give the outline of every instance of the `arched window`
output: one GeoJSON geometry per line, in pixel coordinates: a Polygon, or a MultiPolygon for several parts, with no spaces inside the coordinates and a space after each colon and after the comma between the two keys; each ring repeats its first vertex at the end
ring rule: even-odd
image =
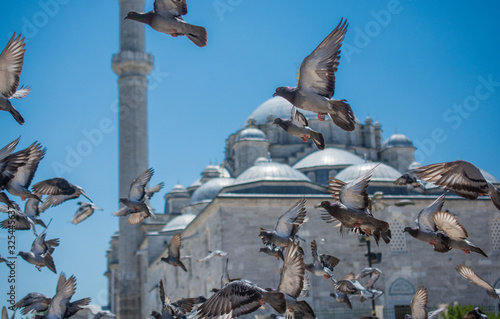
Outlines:
{"type": "Polygon", "coordinates": [[[412,284],[407,280],[402,278],[397,278],[391,285],[389,291],[389,295],[413,295],[415,294],[415,290],[412,284]]]}
{"type": "Polygon", "coordinates": [[[404,228],[405,228],[404,224],[400,219],[394,218],[396,219],[391,220],[389,224],[390,225],[391,235],[390,248],[392,252],[405,252],[407,251],[406,244],[406,237],[404,232],[404,228]]]}
{"type": "Polygon", "coordinates": [[[495,251],[500,251],[500,218],[496,218],[490,223],[491,239],[492,249],[495,251]]]}

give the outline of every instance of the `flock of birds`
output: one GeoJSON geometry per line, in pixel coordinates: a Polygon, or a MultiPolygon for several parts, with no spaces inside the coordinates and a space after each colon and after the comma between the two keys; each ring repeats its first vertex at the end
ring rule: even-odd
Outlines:
{"type": "MultiPolygon", "coordinates": [[[[213,290],[214,294],[209,297],[186,298],[172,302],[165,293],[163,282],[158,283],[162,308],[150,314],[157,319],[183,318],[190,314],[202,319],[233,318],[253,312],[267,304],[278,313],[289,317],[293,313],[300,313],[303,318],[315,318],[314,309],[302,298],[311,286],[305,271],[331,280],[335,291],[330,296],[352,308],[351,298],[358,297],[362,300],[372,300],[383,294],[382,290],[373,286],[383,271],[377,268],[365,268],[358,274],[351,273],[338,281],[332,274],[340,259],[330,255],[318,253],[316,241],[311,240],[312,262],[306,264],[298,233],[301,225],[308,221],[305,208],[306,198],[301,198],[280,216],[273,231],[261,228],[259,234],[264,246],[261,251],[283,261],[278,288],[263,288],[245,279],[230,279],[226,269],[221,280],[221,287],[213,290]],[[369,278],[364,285],[360,281],[364,278],[369,278]]],[[[10,230],[32,230],[35,236],[30,252],[19,251],[19,256],[40,270],[44,267],[57,274],[52,254],[59,243],[59,238],[46,239],[48,224],[39,219],[41,213],[68,200],[83,196],[92,202],[82,188],[58,177],[36,183],[29,189],[36,170],[46,151],[39,142],[35,142],[25,149],[14,153],[19,138],[0,149],[0,190],[27,201],[24,210],[4,192],[0,192],[0,211],[10,215],[0,226],[10,230]],[[43,226],[43,230],[38,236],[35,225],[43,226]]],[[[355,116],[347,100],[334,100],[335,73],[339,64],[341,46],[349,24],[343,18],[338,25],[302,63],[297,87],[278,87],[273,95],[283,97],[292,104],[290,119],[275,118],[274,122],[288,133],[307,142],[310,138],[319,150],[326,148],[322,134],[311,129],[305,117],[298,109],[316,112],[320,121],[325,120],[326,114],[339,127],[347,131],[355,130],[355,116]]],[[[411,170],[394,182],[399,185],[418,186],[427,181],[443,188],[447,191],[419,213],[416,227],[408,227],[404,230],[418,240],[431,244],[436,252],[445,253],[453,249],[462,250],[466,253],[474,252],[487,257],[483,250],[469,241],[467,231],[452,214],[442,210],[446,193],[450,191],[469,199],[475,199],[483,195],[489,195],[495,206],[500,210],[500,192],[484,178],[479,169],[470,162],[458,161],[428,165],[411,170]]],[[[373,216],[374,203],[366,191],[375,167],[362,176],[348,183],[331,177],[328,185],[334,201],[324,201],[315,207],[325,209],[322,219],[329,223],[337,223],[341,231],[348,230],[366,236],[372,236],[378,245],[381,238],[386,243],[390,243],[391,233],[388,223],[373,216]]],[[[70,301],[76,290],[76,277],[61,273],[52,299],[40,293],[32,292],[17,302],[11,309],[22,309],[21,314],[36,313],[35,318],[59,319],[71,317],[90,302],[90,298],[70,301]]],[[[184,35],[201,48],[208,42],[205,28],[186,23],[181,16],[187,13],[186,0],[156,0],[152,11],[146,13],[130,12],[125,18],[148,24],[154,29],[175,37],[184,35]]],[[[25,50],[24,38],[14,33],[0,55],[0,109],[9,112],[20,125],[24,123],[23,117],[13,106],[9,99],[21,99],[28,95],[32,88],[19,85],[25,50]]],[[[131,184],[128,197],[119,200],[124,206],[113,215],[127,217],[128,222],[134,225],[155,216],[148,200],[165,186],[163,182],[146,188],[155,171],[151,168],[139,175],[131,184]]],[[[420,286],[411,303],[411,313],[407,318],[423,319],[435,318],[444,308],[430,314],[427,310],[428,296],[425,288],[420,286]]],[[[168,244],[168,255],[160,260],[188,272],[181,259],[190,257],[180,255],[181,235],[177,232],[168,244]]],[[[459,264],[455,269],[472,283],[484,288],[490,297],[500,300],[500,291],[482,279],[470,268],[459,264]]],[[[92,203],[79,202],[80,207],[71,221],[78,224],[100,209],[92,203]]],[[[224,251],[211,251],[209,255],[196,261],[201,262],[216,256],[228,257],[224,251]]],[[[477,308],[465,318],[485,318],[484,314],[477,308]]],[[[115,316],[108,312],[99,312],[96,317],[115,316]]],[[[2,311],[2,319],[9,318],[5,306],[2,311]]],[[[9,265],[9,259],[0,257],[0,261],[9,265]]]]}

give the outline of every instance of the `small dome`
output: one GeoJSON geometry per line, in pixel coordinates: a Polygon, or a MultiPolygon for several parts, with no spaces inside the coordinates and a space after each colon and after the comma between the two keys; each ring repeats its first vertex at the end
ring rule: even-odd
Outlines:
{"type": "Polygon", "coordinates": [[[210,180],[203,184],[197,189],[194,192],[190,200],[190,204],[194,204],[199,203],[205,201],[210,201],[214,199],[221,189],[225,187],[233,184],[235,180],[232,178],[216,178],[210,180]]]}
{"type": "Polygon", "coordinates": [[[250,140],[259,141],[266,141],[267,139],[265,133],[261,130],[255,127],[247,127],[239,132],[237,136],[235,141],[246,141],[250,140]]]}
{"type": "Polygon", "coordinates": [[[255,160],[254,165],[259,165],[261,164],[270,162],[269,158],[263,157],[259,157],[255,160]]]}
{"type": "Polygon", "coordinates": [[[350,165],[355,165],[364,163],[363,159],[347,151],[339,149],[333,148],[326,148],[326,149],[319,151],[314,152],[310,154],[303,158],[294,165],[293,168],[298,170],[303,169],[315,167],[333,166],[350,165]]]}
{"type": "Polygon", "coordinates": [[[410,170],[415,169],[423,166],[422,165],[422,164],[418,162],[414,161],[416,162],[412,162],[409,166],[408,169],[410,170]]]}
{"type": "Polygon", "coordinates": [[[309,178],[299,171],[295,169],[288,165],[275,162],[268,161],[262,162],[258,165],[253,166],[249,168],[242,173],[235,179],[235,184],[240,184],[258,181],[310,181],[309,178]]]}
{"type": "Polygon", "coordinates": [[[386,140],[382,145],[382,149],[383,149],[394,147],[414,147],[410,139],[404,135],[402,134],[394,134],[386,140]]]}
{"type": "Polygon", "coordinates": [[[177,184],[178,185],[174,185],[170,193],[182,193],[187,192],[186,188],[184,186],[177,184]]]}
{"type": "Polygon", "coordinates": [[[161,231],[169,231],[182,230],[186,228],[196,216],[197,215],[190,213],[186,213],[188,214],[183,214],[174,218],[167,223],[163,228],[161,231]]]}
{"type": "Polygon", "coordinates": [[[378,167],[374,171],[372,176],[371,181],[388,181],[392,182],[401,176],[402,174],[397,170],[392,167],[382,163],[369,162],[367,163],[361,164],[347,167],[338,173],[335,178],[339,179],[345,182],[349,182],[361,176],[378,164],[378,167]]]}
{"type": "Polygon", "coordinates": [[[499,183],[499,181],[492,175],[486,171],[481,169],[480,170],[480,171],[486,180],[491,183],[499,183]]]}

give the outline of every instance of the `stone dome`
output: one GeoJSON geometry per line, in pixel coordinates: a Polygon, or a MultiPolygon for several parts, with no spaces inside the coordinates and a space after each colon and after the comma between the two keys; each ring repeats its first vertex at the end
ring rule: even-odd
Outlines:
{"type": "Polygon", "coordinates": [[[314,152],[310,154],[303,158],[295,164],[294,164],[293,168],[298,170],[316,167],[335,166],[355,165],[364,163],[363,159],[347,151],[335,148],[326,148],[326,149],[314,152]]]}
{"type": "Polygon", "coordinates": [[[349,182],[361,176],[367,172],[378,164],[378,167],[374,171],[372,176],[371,181],[377,181],[392,182],[398,178],[402,175],[399,171],[392,167],[382,163],[371,162],[367,162],[362,164],[350,166],[344,169],[337,174],[335,178],[339,179],[345,182],[349,182]]]}
{"type": "Polygon", "coordinates": [[[239,132],[235,140],[236,142],[241,141],[267,141],[267,137],[263,131],[255,127],[247,127],[239,132]]]}
{"type": "Polygon", "coordinates": [[[304,174],[288,165],[267,160],[268,161],[259,161],[259,163],[249,168],[240,174],[236,179],[234,184],[241,184],[258,181],[310,181],[310,179],[304,174]]]}
{"type": "Polygon", "coordinates": [[[219,177],[230,178],[231,176],[228,170],[218,165],[207,165],[201,174],[203,176],[202,177],[193,182],[188,188],[190,189],[195,188],[196,188],[202,185],[204,181],[208,178],[215,178],[219,177]]]}
{"type": "Polygon", "coordinates": [[[414,161],[416,162],[412,162],[409,166],[408,168],[409,170],[414,169],[421,167],[422,167],[422,164],[418,162],[414,161]]]}
{"type": "Polygon", "coordinates": [[[382,149],[390,148],[395,147],[414,147],[412,142],[409,138],[402,134],[394,134],[382,143],[382,149]]]}
{"type": "Polygon", "coordinates": [[[186,228],[196,216],[196,215],[191,213],[187,213],[176,217],[171,220],[163,227],[161,231],[169,231],[182,230],[186,228]]]}
{"type": "Polygon", "coordinates": [[[182,193],[187,192],[187,190],[184,186],[177,184],[178,185],[174,185],[170,193],[182,193]]]}
{"type": "Polygon", "coordinates": [[[210,201],[214,199],[221,189],[225,187],[233,184],[235,180],[232,178],[214,178],[201,185],[198,189],[195,190],[190,200],[190,205],[206,201],[210,201]]]}

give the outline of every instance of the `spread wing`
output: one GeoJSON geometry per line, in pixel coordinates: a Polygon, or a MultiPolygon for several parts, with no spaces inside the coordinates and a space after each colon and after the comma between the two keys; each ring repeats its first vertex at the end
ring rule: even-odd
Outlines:
{"type": "Polygon", "coordinates": [[[292,124],[293,124],[299,127],[304,127],[308,126],[308,122],[305,116],[299,111],[297,109],[294,105],[291,110],[291,118],[292,124]]]}
{"type": "Polygon", "coordinates": [[[280,271],[280,282],[278,286],[278,291],[291,296],[296,299],[301,293],[303,289],[304,280],[305,266],[302,255],[298,251],[299,247],[300,247],[298,242],[288,246],[285,258],[283,262],[283,266],[280,271]]]}
{"type": "Polygon", "coordinates": [[[20,137],[17,138],[17,139],[3,147],[4,148],[0,149],[0,160],[11,154],[15,149],[20,139],[20,137]]]}
{"type": "Polygon", "coordinates": [[[49,317],[54,318],[64,318],[66,311],[68,307],[69,301],[74,294],[76,290],[76,279],[73,274],[70,278],[63,282],[60,280],[57,287],[56,294],[53,298],[49,307],[48,313],[49,317]]]}
{"type": "Polygon", "coordinates": [[[304,59],[301,65],[298,87],[301,90],[311,91],[320,95],[330,98],[334,95],[335,85],[335,73],[339,64],[340,54],[340,49],[347,30],[347,20],[342,19],[338,25],[320,44],[309,56],[304,59]]]}
{"type": "Polygon", "coordinates": [[[472,283],[481,287],[482,287],[487,290],[492,290],[493,288],[492,286],[480,277],[470,268],[464,265],[459,265],[455,268],[457,272],[472,283]]]}
{"type": "Polygon", "coordinates": [[[168,245],[168,255],[171,257],[176,258],[180,258],[180,249],[182,240],[181,239],[181,235],[178,233],[176,233],[172,238],[169,244],[168,245]]]}
{"type": "Polygon", "coordinates": [[[33,185],[33,192],[37,194],[52,195],[71,195],[75,193],[75,189],[72,184],[63,178],[57,177],[50,179],[46,180],[33,185]]]}
{"type": "Polygon", "coordinates": [[[154,173],[154,169],[153,168],[149,168],[149,169],[141,173],[131,184],[129,194],[129,199],[132,200],[138,201],[142,201],[145,195],[145,187],[146,185],[149,181],[154,173]]]}
{"type": "Polygon", "coordinates": [[[434,214],[441,210],[444,203],[444,199],[446,194],[446,192],[439,197],[430,205],[424,209],[420,212],[417,218],[417,224],[419,228],[427,231],[436,232],[436,226],[433,217],[434,214]]]}
{"type": "MultiPolygon", "coordinates": [[[[353,209],[362,210],[366,209],[370,205],[370,201],[366,190],[374,171],[378,166],[378,164],[358,178],[342,186],[339,192],[339,201],[349,208],[353,209]]],[[[336,183],[340,186],[337,179],[331,178],[336,183]]]]}
{"type": "Polygon", "coordinates": [[[22,70],[24,58],[25,48],[24,38],[21,39],[21,33],[16,38],[16,33],[14,33],[0,55],[0,93],[9,98],[14,95],[19,85],[20,75],[22,70]]]}
{"type": "Polygon", "coordinates": [[[186,0],[155,0],[154,4],[154,8],[155,12],[161,15],[166,16],[164,15],[171,16],[179,16],[187,14],[187,7],[186,0]]]}
{"type": "Polygon", "coordinates": [[[277,234],[284,237],[292,234],[295,225],[300,226],[304,221],[306,213],[305,206],[306,199],[303,197],[298,201],[291,207],[282,215],[281,215],[276,224],[275,229],[277,234]]]}
{"type": "Polygon", "coordinates": [[[421,286],[418,289],[414,296],[410,305],[412,314],[412,319],[427,319],[428,317],[427,305],[428,301],[428,296],[427,289],[421,286]]]}
{"type": "Polygon", "coordinates": [[[458,160],[453,162],[447,162],[428,165],[415,169],[416,173],[420,178],[449,190],[452,190],[461,196],[470,199],[476,199],[479,193],[488,193],[488,184],[484,177],[478,168],[471,163],[466,161],[458,160]]]}
{"type": "Polygon", "coordinates": [[[462,240],[468,238],[468,234],[466,230],[459,222],[457,218],[453,215],[447,212],[439,211],[433,215],[433,219],[436,225],[437,229],[443,231],[449,237],[455,240],[462,240]]]}

